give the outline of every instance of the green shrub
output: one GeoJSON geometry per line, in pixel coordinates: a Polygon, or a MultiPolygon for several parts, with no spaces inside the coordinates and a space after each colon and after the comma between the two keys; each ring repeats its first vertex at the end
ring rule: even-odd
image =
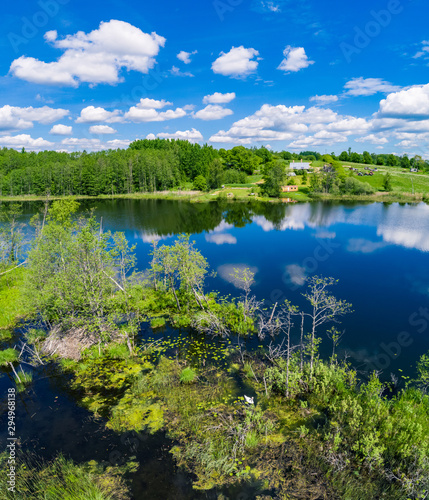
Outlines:
{"type": "Polygon", "coordinates": [[[229,169],[224,172],[223,180],[224,184],[245,184],[247,179],[246,173],[233,169],[229,169]]]}
{"type": "Polygon", "coordinates": [[[200,175],[199,175],[194,179],[193,184],[193,188],[196,190],[203,191],[207,191],[207,182],[204,176],[200,175]]]}
{"type": "Polygon", "coordinates": [[[348,194],[357,195],[368,194],[372,194],[375,192],[375,188],[366,182],[362,182],[352,177],[347,177],[344,182],[342,189],[343,193],[348,194]]]}
{"type": "Polygon", "coordinates": [[[130,352],[128,347],[124,344],[112,343],[114,344],[109,345],[106,350],[106,354],[110,357],[114,359],[126,359],[130,357],[130,352]]]}

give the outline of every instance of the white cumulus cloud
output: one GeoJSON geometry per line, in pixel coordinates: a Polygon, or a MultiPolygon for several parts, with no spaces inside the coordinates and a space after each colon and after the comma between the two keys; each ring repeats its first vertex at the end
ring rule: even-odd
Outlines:
{"type": "Polygon", "coordinates": [[[345,84],[346,94],[353,96],[368,96],[373,95],[377,93],[384,93],[395,92],[401,88],[379,78],[366,78],[360,77],[358,78],[354,78],[345,84]]]}
{"type": "Polygon", "coordinates": [[[81,110],[80,116],[77,118],[76,123],[94,123],[101,122],[114,123],[122,121],[123,119],[119,110],[117,110],[110,112],[101,107],[95,107],[91,105],[81,110]]]}
{"type": "Polygon", "coordinates": [[[236,94],[234,92],[230,93],[226,93],[224,94],[217,92],[213,93],[215,94],[204,96],[203,101],[204,104],[225,104],[230,102],[236,98],[236,94]]]}
{"type": "Polygon", "coordinates": [[[23,108],[7,105],[0,108],[0,131],[9,131],[27,129],[33,127],[33,122],[37,122],[43,124],[49,124],[61,119],[69,114],[69,110],[63,109],[56,109],[45,106],[38,108],[33,108],[32,106],[23,108]]]}
{"type": "Polygon", "coordinates": [[[312,96],[309,101],[315,102],[320,105],[331,104],[329,103],[337,102],[338,100],[338,96],[334,95],[315,95],[317,96],[312,96]]]}
{"type": "Polygon", "coordinates": [[[364,119],[346,115],[341,115],[328,108],[298,106],[272,105],[264,104],[256,113],[233,123],[232,127],[228,131],[221,130],[210,137],[209,141],[213,143],[250,144],[255,142],[288,141],[290,147],[297,148],[314,145],[319,146],[325,145],[330,146],[335,143],[345,142],[350,135],[368,133],[371,127],[371,123],[364,119]]]}
{"type": "Polygon", "coordinates": [[[145,138],[150,139],[160,138],[163,139],[176,139],[187,140],[193,143],[203,140],[203,136],[199,131],[194,128],[191,130],[181,131],[177,131],[173,133],[166,133],[150,134],[145,138]]]}
{"type": "Polygon", "coordinates": [[[308,67],[314,63],[314,61],[309,60],[303,47],[298,47],[286,46],[283,52],[283,54],[285,57],[280,64],[277,69],[287,72],[296,72],[300,70],[308,67]]]}
{"type": "Polygon", "coordinates": [[[55,62],[45,62],[32,57],[22,56],[12,62],[10,69],[11,74],[21,79],[38,84],[47,84],[77,87],[82,83],[97,84],[104,83],[113,85],[122,81],[120,74],[121,68],[146,73],[154,67],[160,48],[164,46],[166,39],[154,32],[150,34],[145,33],[138,28],[126,22],[117,20],[112,20],[108,22],[101,22],[99,28],[87,33],[80,31],[59,40],[57,31],[50,31],[45,34],[45,40],[55,48],[63,50],[63,54],[55,62]]]}
{"type": "Polygon", "coordinates": [[[189,64],[191,61],[191,56],[197,54],[198,50],[197,52],[196,50],[192,52],[180,51],[177,55],[177,57],[178,59],[186,64],[189,64]]]}
{"type": "Polygon", "coordinates": [[[39,150],[51,148],[55,144],[46,140],[41,137],[34,139],[28,134],[21,134],[14,136],[0,136],[0,145],[4,147],[14,148],[19,149],[23,148],[31,150],[39,150]]]}
{"type": "Polygon", "coordinates": [[[245,77],[255,72],[258,66],[258,62],[254,59],[260,54],[255,48],[246,48],[243,46],[238,47],[232,47],[230,51],[226,53],[222,52],[219,58],[216,59],[212,64],[212,69],[214,73],[237,78],[241,77],[245,77]]]}
{"type": "Polygon", "coordinates": [[[233,114],[233,111],[227,108],[223,108],[222,106],[209,104],[204,109],[200,110],[193,115],[194,118],[196,118],[207,121],[212,120],[218,120],[233,114]]]}
{"type": "Polygon", "coordinates": [[[386,98],[380,101],[379,116],[400,117],[410,118],[415,117],[425,117],[429,118],[429,84],[421,86],[414,86],[408,89],[389,94],[386,98]]]}
{"type": "Polygon", "coordinates": [[[192,73],[188,72],[183,72],[177,67],[173,65],[171,69],[169,71],[173,76],[184,77],[194,77],[194,75],[192,73]]]}
{"type": "Polygon", "coordinates": [[[124,115],[124,119],[136,122],[157,122],[180,118],[186,116],[186,111],[182,108],[177,108],[174,110],[159,111],[159,110],[172,105],[173,103],[164,100],[157,100],[145,98],[146,99],[141,99],[137,105],[130,108],[124,115]]]}
{"type": "Polygon", "coordinates": [[[57,124],[52,127],[49,133],[53,135],[59,135],[64,136],[71,135],[72,133],[72,126],[68,126],[61,124],[57,124]]]}
{"type": "Polygon", "coordinates": [[[97,134],[101,135],[108,134],[112,134],[118,132],[113,128],[112,127],[105,125],[94,125],[96,126],[91,126],[88,131],[92,134],[97,134]]]}
{"type": "Polygon", "coordinates": [[[174,103],[167,101],[163,100],[158,100],[147,98],[142,98],[136,106],[139,108],[144,109],[161,109],[167,106],[170,106],[174,103]]]}
{"type": "Polygon", "coordinates": [[[99,139],[81,138],[71,138],[62,139],[61,143],[67,151],[83,151],[81,150],[96,151],[123,148],[127,148],[131,141],[118,139],[111,140],[104,142],[99,139]]]}
{"type": "Polygon", "coordinates": [[[187,115],[186,111],[182,108],[177,108],[174,110],[168,110],[160,112],[155,109],[142,108],[135,106],[130,108],[128,112],[124,116],[125,119],[138,123],[141,122],[158,122],[181,118],[187,115]]]}
{"type": "Polygon", "coordinates": [[[369,134],[369,135],[358,138],[355,139],[355,142],[363,143],[367,142],[372,144],[375,145],[381,145],[386,144],[389,142],[387,138],[383,136],[373,134],[369,134]]]}

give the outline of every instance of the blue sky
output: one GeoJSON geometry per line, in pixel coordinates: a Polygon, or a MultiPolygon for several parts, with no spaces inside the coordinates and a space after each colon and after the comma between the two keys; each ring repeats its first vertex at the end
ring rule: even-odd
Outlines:
{"type": "Polygon", "coordinates": [[[275,150],[337,152],[347,150],[429,156],[429,30],[427,26],[429,7],[424,0],[385,0],[336,3],[332,0],[205,0],[199,2],[145,1],[123,1],[42,0],[9,2],[0,21],[0,146],[41,150],[93,150],[124,147],[137,138],[153,137],[182,138],[221,147],[264,145],[275,150]]]}

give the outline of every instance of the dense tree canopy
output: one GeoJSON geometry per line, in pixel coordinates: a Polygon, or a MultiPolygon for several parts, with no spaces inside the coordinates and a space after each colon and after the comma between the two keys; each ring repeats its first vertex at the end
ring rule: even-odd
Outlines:
{"type": "MultiPolygon", "coordinates": [[[[41,196],[48,192],[52,195],[73,195],[88,196],[126,194],[137,192],[151,192],[170,189],[182,186],[186,182],[193,182],[196,177],[201,176],[205,178],[208,189],[217,189],[223,184],[246,183],[246,175],[262,172],[266,165],[281,158],[287,161],[295,160],[335,162],[338,157],[333,153],[322,156],[317,151],[303,151],[299,154],[287,152],[273,152],[264,147],[248,149],[243,146],[236,146],[229,150],[221,149],[219,151],[208,145],[193,144],[184,140],[144,139],[135,141],[126,149],[110,150],[89,153],[85,151],[72,153],[52,151],[34,152],[18,151],[6,148],[0,149],[0,196],[17,196],[31,194],[41,196]]],[[[421,170],[429,168],[429,163],[420,156],[409,157],[390,154],[371,154],[366,151],[362,154],[354,152],[350,149],[341,153],[338,158],[341,161],[392,166],[400,165],[404,168],[414,167],[421,170]]]]}

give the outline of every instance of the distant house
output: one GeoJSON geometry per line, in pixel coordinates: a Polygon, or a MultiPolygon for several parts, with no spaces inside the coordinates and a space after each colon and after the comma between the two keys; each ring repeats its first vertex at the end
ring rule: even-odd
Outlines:
{"type": "Polygon", "coordinates": [[[294,172],[288,173],[288,176],[291,177],[295,177],[296,175],[296,173],[294,172]]]}
{"type": "Polygon", "coordinates": [[[302,160],[299,162],[291,162],[290,164],[290,168],[296,170],[309,170],[311,167],[310,162],[303,162],[302,160]]]}
{"type": "Polygon", "coordinates": [[[282,192],[294,192],[298,191],[298,186],[296,185],[288,185],[286,186],[282,186],[282,192]]]}
{"type": "Polygon", "coordinates": [[[417,173],[418,171],[418,169],[416,168],[410,168],[410,172],[412,172],[417,173]]]}

